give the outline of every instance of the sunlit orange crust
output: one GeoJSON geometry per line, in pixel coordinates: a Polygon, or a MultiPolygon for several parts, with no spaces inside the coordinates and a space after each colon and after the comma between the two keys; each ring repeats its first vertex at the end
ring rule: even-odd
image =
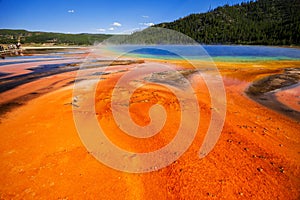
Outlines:
{"type": "MultiPolygon", "coordinates": [[[[34,99],[2,116],[0,127],[0,199],[7,199],[61,199],[203,199],[207,198],[230,199],[297,199],[300,194],[300,167],[299,158],[300,146],[299,123],[291,119],[266,108],[251,100],[243,92],[253,80],[274,73],[279,73],[283,66],[299,66],[299,62],[271,62],[269,63],[217,63],[223,76],[227,98],[227,114],[225,124],[220,139],[211,153],[203,159],[199,159],[198,152],[210,121],[210,100],[207,94],[207,89],[202,79],[197,76],[192,77],[193,86],[197,92],[201,115],[200,128],[196,137],[188,151],[178,160],[171,165],[158,171],[142,174],[132,174],[115,171],[100,163],[91,155],[87,151],[80,141],[74,124],[71,105],[72,97],[72,86],[62,87],[66,83],[74,79],[76,72],[64,73],[23,85],[0,95],[1,102],[13,99],[11,95],[15,97],[44,88],[48,93],[34,99]],[[62,81],[53,88],[47,87],[56,81],[62,81]],[[259,70],[266,71],[261,75],[259,70]]],[[[111,95],[111,87],[123,72],[111,76],[107,75],[105,80],[106,89],[99,89],[95,100],[99,123],[105,125],[105,129],[111,133],[110,137],[117,145],[130,150],[143,152],[159,148],[171,140],[178,125],[178,113],[176,113],[176,101],[167,90],[156,86],[148,86],[146,94],[141,90],[136,91],[131,99],[132,103],[145,95],[150,95],[153,90],[159,90],[165,97],[146,103],[133,103],[131,107],[132,111],[136,109],[141,110],[143,114],[131,113],[134,121],[142,125],[148,123],[149,119],[145,113],[152,103],[159,102],[164,105],[170,117],[166,126],[162,132],[145,142],[125,136],[112,121],[109,102],[104,100],[111,95]]],[[[280,93],[279,98],[284,99],[286,93],[280,93]]],[[[184,68],[184,63],[173,61],[184,68]]],[[[288,96],[289,100],[295,96],[288,96]]]]}

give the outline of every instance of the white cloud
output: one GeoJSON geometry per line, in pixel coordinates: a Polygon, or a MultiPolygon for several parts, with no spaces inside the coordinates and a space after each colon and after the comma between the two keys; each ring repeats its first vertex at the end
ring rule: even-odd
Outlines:
{"type": "Polygon", "coordinates": [[[142,18],[149,18],[149,16],[145,15],[143,15],[142,18]]]}
{"type": "Polygon", "coordinates": [[[75,13],[75,10],[68,10],[68,13],[75,13]]]}
{"type": "Polygon", "coordinates": [[[156,24],[149,22],[151,23],[145,23],[146,26],[154,26],[156,24]]]}
{"type": "Polygon", "coordinates": [[[150,22],[148,23],[139,23],[139,25],[147,26],[151,26],[156,25],[154,23],[150,22]]]}
{"type": "Polygon", "coordinates": [[[113,31],[115,29],[112,27],[107,30],[113,31]]]}
{"type": "Polygon", "coordinates": [[[141,31],[143,29],[139,28],[134,28],[126,30],[125,30],[120,34],[131,34],[137,31],[141,31]]]}
{"type": "Polygon", "coordinates": [[[100,28],[96,30],[100,32],[105,32],[106,30],[107,29],[100,28]]]}
{"type": "Polygon", "coordinates": [[[122,26],[119,22],[115,22],[111,25],[117,27],[121,27],[122,26]]]}

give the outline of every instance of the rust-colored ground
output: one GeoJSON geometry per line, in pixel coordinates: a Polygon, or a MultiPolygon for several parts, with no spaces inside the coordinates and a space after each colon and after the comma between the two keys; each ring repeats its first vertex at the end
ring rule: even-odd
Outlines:
{"type": "Polygon", "coordinates": [[[286,90],[278,92],[277,95],[276,94],[278,100],[289,107],[300,112],[300,86],[299,86],[286,90]]]}
{"type": "MultiPolygon", "coordinates": [[[[211,109],[206,87],[202,79],[197,76],[192,77],[193,87],[197,92],[201,114],[200,128],[194,141],[186,153],[171,165],[158,171],[142,174],[132,174],[116,171],[100,163],[88,152],[81,142],[77,133],[72,114],[72,86],[61,87],[75,78],[76,72],[71,72],[59,74],[17,87],[0,95],[1,103],[29,93],[43,89],[43,95],[37,97],[1,116],[0,133],[0,199],[7,199],[299,199],[300,195],[300,123],[266,108],[249,99],[244,93],[249,84],[254,80],[273,73],[279,73],[281,68],[299,66],[300,62],[281,62],[241,63],[217,63],[223,76],[227,99],[227,112],[225,124],[220,139],[210,154],[203,159],[199,159],[198,152],[210,122],[211,109]]],[[[146,143],[138,141],[122,134],[112,120],[108,102],[104,99],[109,96],[113,80],[125,72],[120,71],[111,76],[106,74],[106,88],[97,88],[96,111],[100,113],[98,119],[105,129],[111,133],[110,138],[122,148],[143,152],[156,149],[168,143],[173,138],[171,131],[178,127],[176,102],[167,90],[155,86],[147,88],[148,94],[153,90],[160,90],[161,97],[151,102],[133,103],[131,108],[133,112],[132,116],[135,122],[141,125],[148,123],[150,119],[144,114],[151,103],[160,102],[165,106],[167,113],[171,116],[163,132],[146,143]],[[142,114],[134,113],[139,109],[142,114]]],[[[134,95],[132,102],[143,98],[146,93],[139,89],[134,95]]],[[[289,95],[290,101],[294,101],[292,95],[283,92],[278,95],[282,100],[284,95],[289,95]]],[[[176,62],[180,66],[185,66],[184,63],[176,62]]]]}

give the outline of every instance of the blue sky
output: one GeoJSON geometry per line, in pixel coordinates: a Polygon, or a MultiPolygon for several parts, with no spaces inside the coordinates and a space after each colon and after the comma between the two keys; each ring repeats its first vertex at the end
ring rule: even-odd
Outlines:
{"type": "Polygon", "coordinates": [[[169,22],[193,13],[207,12],[210,7],[214,8],[228,3],[230,5],[238,3],[245,2],[245,0],[0,0],[0,28],[19,29],[24,29],[34,31],[45,31],[71,33],[100,33],[119,34],[130,33],[137,30],[145,28],[154,23],[169,22]]]}

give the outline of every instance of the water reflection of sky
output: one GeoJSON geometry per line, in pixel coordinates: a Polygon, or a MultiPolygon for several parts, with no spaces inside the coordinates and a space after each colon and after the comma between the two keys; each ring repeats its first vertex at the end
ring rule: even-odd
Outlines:
{"type": "Polygon", "coordinates": [[[184,45],[146,46],[126,45],[124,46],[116,46],[110,47],[111,50],[116,51],[123,53],[128,53],[134,56],[145,58],[170,59],[179,59],[180,57],[184,57],[190,59],[196,59],[205,60],[211,58],[216,61],[252,61],[293,60],[300,60],[300,49],[292,48],[273,47],[261,46],[245,46],[223,45],[189,45],[184,45]],[[163,52],[160,48],[164,50],[163,52]]]}

